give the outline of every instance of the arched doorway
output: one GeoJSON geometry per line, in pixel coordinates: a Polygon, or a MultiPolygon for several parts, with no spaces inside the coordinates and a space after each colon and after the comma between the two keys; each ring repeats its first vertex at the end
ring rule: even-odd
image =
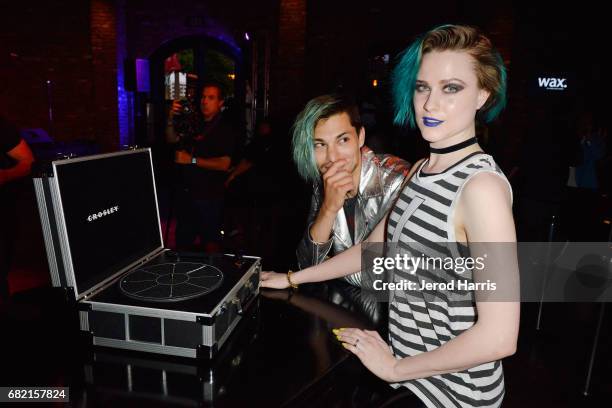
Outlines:
{"type": "Polygon", "coordinates": [[[153,134],[154,144],[158,146],[163,145],[165,140],[164,132],[167,121],[168,112],[173,100],[186,98],[187,85],[200,89],[203,83],[211,80],[220,83],[225,89],[227,114],[240,125],[244,116],[237,112],[244,112],[244,96],[245,90],[243,74],[243,59],[241,50],[220,40],[204,35],[193,35],[175,39],[161,45],[149,58],[151,88],[149,109],[153,110],[152,121],[150,112],[147,133],[153,134]]]}
{"type": "MultiPolygon", "coordinates": [[[[244,62],[242,50],[220,40],[204,35],[194,35],[175,39],[163,44],[149,56],[150,91],[143,121],[146,132],[139,132],[148,142],[141,144],[153,146],[160,211],[167,246],[173,246],[173,220],[175,216],[175,198],[178,173],[174,161],[175,144],[167,143],[165,131],[169,119],[168,114],[174,100],[186,100],[188,89],[200,90],[204,83],[211,81],[219,83],[225,90],[224,117],[238,128],[244,127],[245,89],[243,74],[244,62]]],[[[197,92],[193,100],[198,108],[200,96],[197,92]]]]}

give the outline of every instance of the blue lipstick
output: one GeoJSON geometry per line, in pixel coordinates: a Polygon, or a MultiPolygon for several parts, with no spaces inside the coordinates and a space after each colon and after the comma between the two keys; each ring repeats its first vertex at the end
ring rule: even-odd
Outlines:
{"type": "Polygon", "coordinates": [[[438,126],[444,122],[444,121],[439,120],[432,118],[427,117],[423,117],[423,124],[428,127],[434,127],[438,126]]]}

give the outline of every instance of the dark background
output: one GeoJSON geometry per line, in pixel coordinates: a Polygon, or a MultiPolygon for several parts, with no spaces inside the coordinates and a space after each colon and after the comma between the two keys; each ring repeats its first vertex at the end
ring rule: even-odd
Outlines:
{"type": "MultiPolygon", "coordinates": [[[[294,263],[295,246],[302,234],[310,190],[296,176],[289,158],[289,126],[308,98],[338,89],[354,94],[361,101],[375,101],[383,149],[414,162],[428,151],[416,132],[391,126],[387,76],[396,54],[410,43],[416,35],[436,25],[448,23],[473,23],[487,32],[503,56],[509,73],[508,106],[498,120],[482,131],[480,141],[510,177],[518,166],[522,174],[513,179],[518,233],[531,229],[542,241],[547,239],[551,211],[563,206],[561,241],[572,233],[580,241],[607,241],[610,228],[609,178],[593,196],[579,191],[573,197],[564,190],[568,167],[579,153],[576,130],[577,119],[583,112],[593,112],[597,125],[608,129],[609,89],[607,66],[610,39],[608,7],[599,2],[426,1],[422,2],[381,1],[267,0],[250,1],[142,0],[38,0],[16,2],[0,1],[0,113],[21,128],[44,128],[60,147],[79,142],[96,151],[113,151],[128,143],[154,147],[154,153],[164,151],[163,128],[147,135],[143,106],[152,95],[134,90],[133,60],[157,58],[173,46],[198,41],[229,50],[241,59],[237,81],[243,81],[250,68],[251,46],[243,34],[248,31],[253,39],[270,39],[270,80],[269,109],[281,145],[278,178],[269,182],[283,185],[275,218],[282,231],[268,242],[271,265],[283,271],[294,263]],[[545,92],[536,87],[538,76],[568,77],[568,92],[545,92]],[[391,63],[384,65],[376,58],[389,54],[391,63]],[[53,121],[48,120],[48,105],[53,105],[53,121]],[[379,87],[372,88],[372,79],[378,79],[379,87]]],[[[600,310],[600,304],[545,305],[543,331],[535,331],[537,303],[523,305],[518,353],[504,362],[508,380],[506,406],[605,406],[610,396],[610,335],[609,308],[604,320],[592,385],[594,398],[581,397],[600,310]]],[[[33,289],[50,284],[40,225],[31,182],[27,180],[19,191],[18,230],[15,235],[17,253],[10,279],[19,330],[31,329],[44,336],[54,330],[52,320],[39,330],[35,323],[46,303],[33,289]]],[[[171,176],[156,167],[162,222],[167,220],[171,176]]],[[[32,347],[39,354],[48,354],[45,346],[32,337],[32,347]]],[[[24,366],[23,371],[41,369],[34,363],[24,366]]],[[[155,106],[156,124],[163,113],[155,106]]]]}
{"type": "MultiPolygon", "coordinates": [[[[248,1],[229,0],[221,2],[178,0],[174,1],[112,0],[62,0],[53,2],[3,2],[0,18],[0,76],[3,82],[0,92],[0,112],[24,128],[46,128],[57,141],[92,140],[106,150],[116,149],[124,140],[119,141],[119,127],[129,128],[128,142],[142,142],[144,137],[134,130],[134,112],[118,110],[118,97],[130,97],[128,66],[122,62],[142,58],[147,59],[168,42],[191,36],[216,39],[242,52],[248,70],[248,45],[243,34],[248,31],[252,37],[267,35],[271,42],[270,87],[270,111],[275,117],[290,123],[306,99],[340,87],[361,97],[371,93],[371,80],[377,71],[373,58],[387,53],[392,58],[411,42],[416,34],[442,23],[464,23],[477,25],[487,32],[501,52],[509,70],[509,105],[505,115],[505,140],[516,138],[535,122],[532,113],[535,105],[545,105],[546,101],[534,101],[529,92],[531,80],[544,73],[563,73],[576,79],[577,93],[561,103],[564,111],[573,114],[584,107],[602,112],[607,101],[603,66],[607,52],[606,12],[602,3],[590,2],[563,4],[556,2],[537,2],[439,1],[434,4],[428,2],[280,0],[248,1]],[[53,125],[49,129],[47,80],[51,81],[54,116],[53,125]]],[[[379,76],[380,85],[376,91],[382,109],[388,107],[388,90],[385,78],[379,76]]]]}

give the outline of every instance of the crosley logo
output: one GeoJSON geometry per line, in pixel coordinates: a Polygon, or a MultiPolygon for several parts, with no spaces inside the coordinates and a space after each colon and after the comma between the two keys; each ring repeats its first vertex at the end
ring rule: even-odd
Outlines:
{"type": "Polygon", "coordinates": [[[567,78],[542,78],[538,77],[538,84],[540,88],[544,88],[548,90],[563,90],[567,88],[567,83],[566,85],[567,78]]]}
{"type": "Polygon", "coordinates": [[[92,214],[87,217],[87,221],[90,222],[97,220],[103,217],[107,216],[116,212],[118,212],[119,208],[119,206],[115,206],[104,210],[97,213],[92,214]]]}

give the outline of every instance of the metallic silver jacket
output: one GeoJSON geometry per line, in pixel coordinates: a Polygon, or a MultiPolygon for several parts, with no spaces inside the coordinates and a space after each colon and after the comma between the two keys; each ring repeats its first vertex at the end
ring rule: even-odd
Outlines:
{"type": "MultiPolygon", "coordinates": [[[[355,208],[355,243],[351,238],[345,213],[343,207],[338,213],[333,226],[332,237],[325,243],[314,243],[310,235],[310,229],[323,201],[323,187],[321,183],[316,183],[313,187],[313,194],[307,227],[303,237],[296,251],[298,264],[301,269],[323,262],[333,248],[333,253],[337,254],[364,240],[391,208],[410,169],[409,163],[392,155],[382,154],[376,154],[365,146],[361,150],[362,162],[359,191],[355,208]]],[[[343,279],[356,286],[361,286],[361,272],[347,276],[343,279]]]]}

